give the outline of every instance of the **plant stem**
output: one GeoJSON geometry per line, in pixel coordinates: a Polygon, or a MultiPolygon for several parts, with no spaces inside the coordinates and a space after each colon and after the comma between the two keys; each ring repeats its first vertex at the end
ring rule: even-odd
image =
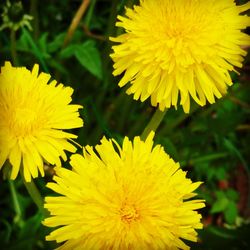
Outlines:
{"type": "Polygon", "coordinates": [[[22,176],[23,182],[30,196],[40,211],[45,215],[46,215],[46,209],[45,211],[43,204],[44,206],[44,201],[42,197],[33,180],[32,178],[31,181],[32,182],[26,182],[26,180],[25,180],[22,172],[21,170],[21,174],[22,176]]]}
{"type": "Polygon", "coordinates": [[[11,53],[12,59],[14,66],[18,66],[18,61],[16,49],[16,31],[12,29],[11,30],[10,34],[11,48],[11,53]]]}
{"type": "Polygon", "coordinates": [[[66,47],[71,40],[75,31],[79,24],[90,2],[90,0],[83,0],[74,17],[71,22],[71,23],[67,32],[67,34],[64,40],[63,47],[66,47]]]}
{"type": "Polygon", "coordinates": [[[15,219],[15,221],[21,228],[23,224],[22,216],[22,213],[19,201],[17,195],[14,181],[10,180],[8,180],[9,184],[9,188],[10,188],[11,195],[13,202],[14,209],[16,214],[15,219]]]}
{"type": "Polygon", "coordinates": [[[163,119],[167,111],[167,109],[166,108],[163,112],[161,111],[157,108],[157,109],[154,114],[150,121],[144,130],[141,136],[142,141],[143,140],[146,140],[147,137],[151,131],[153,131],[155,132],[163,119]]]}

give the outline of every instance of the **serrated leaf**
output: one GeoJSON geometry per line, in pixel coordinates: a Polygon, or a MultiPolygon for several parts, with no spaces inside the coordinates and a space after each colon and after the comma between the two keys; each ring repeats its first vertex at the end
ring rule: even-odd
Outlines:
{"type": "Polygon", "coordinates": [[[95,42],[91,41],[88,41],[84,43],[84,44],[76,46],[75,53],[74,53],[77,59],[83,67],[84,67],[95,76],[99,79],[102,79],[102,70],[100,53],[99,52],[95,45],[95,42]]]}

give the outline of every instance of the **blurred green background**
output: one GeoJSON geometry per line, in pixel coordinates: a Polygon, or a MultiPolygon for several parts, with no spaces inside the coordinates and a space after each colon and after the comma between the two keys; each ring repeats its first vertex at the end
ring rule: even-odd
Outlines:
{"type": "MultiPolygon", "coordinates": [[[[132,97],[125,94],[126,88],[120,89],[117,85],[119,78],[112,77],[112,62],[109,56],[112,44],[107,37],[121,34],[123,30],[114,26],[117,14],[124,14],[124,5],[130,6],[137,1],[125,0],[94,0],[90,1],[70,0],[35,0],[9,1],[1,0],[0,5],[1,16],[0,20],[0,65],[2,66],[6,60],[10,61],[16,66],[24,66],[31,69],[36,62],[40,65],[40,70],[51,74],[53,78],[75,89],[73,102],[84,105],[84,109],[80,111],[85,123],[84,128],[73,130],[78,136],[77,142],[83,145],[96,145],[102,136],[112,137],[121,143],[125,135],[132,138],[136,135],[140,135],[154,113],[155,108],[151,106],[149,100],[143,103],[134,101],[132,97]],[[65,41],[66,34],[72,20],[79,8],[83,4],[86,8],[78,26],[70,39],[65,41]],[[32,20],[28,16],[32,16],[32,20]]],[[[200,197],[206,199],[206,208],[202,209],[204,229],[199,232],[200,236],[199,243],[193,244],[192,249],[220,249],[235,250],[250,249],[250,179],[249,175],[250,149],[250,104],[249,100],[250,86],[250,59],[248,54],[243,68],[239,70],[241,75],[232,74],[234,85],[229,88],[229,93],[213,105],[208,105],[202,108],[192,102],[190,114],[185,114],[181,107],[177,110],[171,108],[167,113],[156,134],[156,143],[160,143],[175,161],[180,162],[182,169],[188,172],[188,176],[194,181],[199,180],[205,182],[198,191],[200,197]]],[[[27,249],[52,249],[57,246],[52,242],[45,242],[44,237],[51,230],[41,225],[42,216],[30,198],[19,177],[12,185],[4,178],[1,172],[0,180],[1,184],[0,193],[0,248],[8,250],[27,249]],[[18,214],[13,203],[18,203],[20,210],[18,214]]],[[[44,196],[52,193],[45,186],[52,178],[53,172],[49,167],[45,177],[34,180],[44,196]]],[[[237,1],[243,3],[248,1],[237,1]]]]}

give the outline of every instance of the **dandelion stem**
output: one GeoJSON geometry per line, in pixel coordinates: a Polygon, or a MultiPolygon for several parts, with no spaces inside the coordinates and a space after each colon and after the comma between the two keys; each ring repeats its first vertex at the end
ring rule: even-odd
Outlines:
{"type": "Polygon", "coordinates": [[[163,119],[167,111],[167,109],[166,108],[164,112],[160,111],[157,107],[157,109],[154,114],[150,121],[144,130],[141,136],[142,141],[143,140],[146,140],[147,137],[151,131],[153,131],[155,132],[163,119]]]}
{"type": "Polygon", "coordinates": [[[42,197],[33,180],[32,178],[31,181],[32,182],[26,182],[26,180],[25,180],[22,172],[21,170],[21,174],[22,176],[23,182],[30,196],[38,208],[44,215],[45,216],[47,215],[43,205],[44,205],[44,201],[42,197]]]}
{"type": "Polygon", "coordinates": [[[90,0],[83,0],[74,17],[71,22],[71,23],[67,32],[67,34],[64,40],[63,47],[66,47],[71,40],[77,27],[78,27],[79,23],[81,20],[90,2],[90,0]]]}
{"type": "Polygon", "coordinates": [[[11,194],[12,200],[13,200],[13,204],[16,215],[14,220],[21,228],[23,224],[22,216],[22,212],[19,201],[18,199],[16,190],[14,181],[10,180],[7,182],[9,182],[9,186],[11,194]]]}
{"type": "Polygon", "coordinates": [[[11,53],[12,59],[14,66],[18,66],[18,61],[16,49],[16,31],[13,29],[12,28],[10,33],[11,49],[11,53]]]}

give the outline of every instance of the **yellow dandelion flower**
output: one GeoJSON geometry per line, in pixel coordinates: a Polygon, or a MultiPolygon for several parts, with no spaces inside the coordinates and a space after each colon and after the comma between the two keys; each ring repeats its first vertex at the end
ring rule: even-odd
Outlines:
{"type": "Polygon", "coordinates": [[[134,99],[144,101],[151,96],[151,104],[163,110],[172,106],[177,107],[178,98],[185,112],[189,113],[190,105],[190,96],[201,106],[206,105],[206,100],[210,103],[215,103],[215,97],[220,98],[227,92],[227,85],[233,85],[229,72],[236,71],[234,67],[241,67],[246,51],[241,47],[250,44],[250,37],[241,31],[250,25],[250,18],[246,15],[239,15],[250,8],[250,3],[238,6],[231,0],[141,0],[139,6],[135,6],[134,9],[126,9],[126,17],[118,16],[117,26],[124,28],[126,33],[110,39],[120,44],[113,46],[114,53],[110,55],[114,62],[114,76],[125,73],[119,83],[120,88],[130,82],[130,86],[126,93],[134,95],[134,99]]]}
{"type": "Polygon", "coordinates": [[[43,221],[46,226],[57,227],[46,239],[61,242],[67,241],[58,249],[118,249],[129,250],[146,249],[150,250],[157,249],[190,249],[182,240],[198,241],[195,229],[203,228],[200,222],[201,216],[195,210],[204,207],[203,200],[187,200],[195,195],[194,190],[199,186],[200,182],[193,183],[190,179],[186,178],[186,173],[179,168],[179,164],[172,160],[160,145],[153,147],[153,131],[144,142],[139,137],[135,137],[133,143],[126,137],[121,148],[114,140],[101,139],[101,144],[96,146],[94,150],[91,146],[86,146],[82,155],[76,154],[71,157],[72,171],[64,168],[58,169],[57,174],[54,178],[55,183],[49,183],[48,187],[62,195],[57,197],[46,197],[45,206],[52,215],[43,221]]]}
{"type": "Polygon", "coordinates": [[[77,138],[75,135],[62,131],[62,129],[68,129],[80,127],[84,124],[79,116],[78,109],[82,107],[78,105],[69,105],[73,89],[69,87],[65,87],[54,80],[49,83],[50,75],[43,73],[39,74],[39,69],[38,64],[34,66],[32,72],[23,67],[13,67],[8,61],[1,69],[0,80],[0,112],[1,116],[0,123],[0,169],[8,158],[12,167],[10,179],[15,179],[21,167],[22,168],[25,180],[28,182],[33,178],[38,177],[38,170],[44,177],[43,161],[59,166],[61,165],[60,156],[66,161],[65,150],[75,152],[76,148],[67,141],[67,139],[77,138]]]}

